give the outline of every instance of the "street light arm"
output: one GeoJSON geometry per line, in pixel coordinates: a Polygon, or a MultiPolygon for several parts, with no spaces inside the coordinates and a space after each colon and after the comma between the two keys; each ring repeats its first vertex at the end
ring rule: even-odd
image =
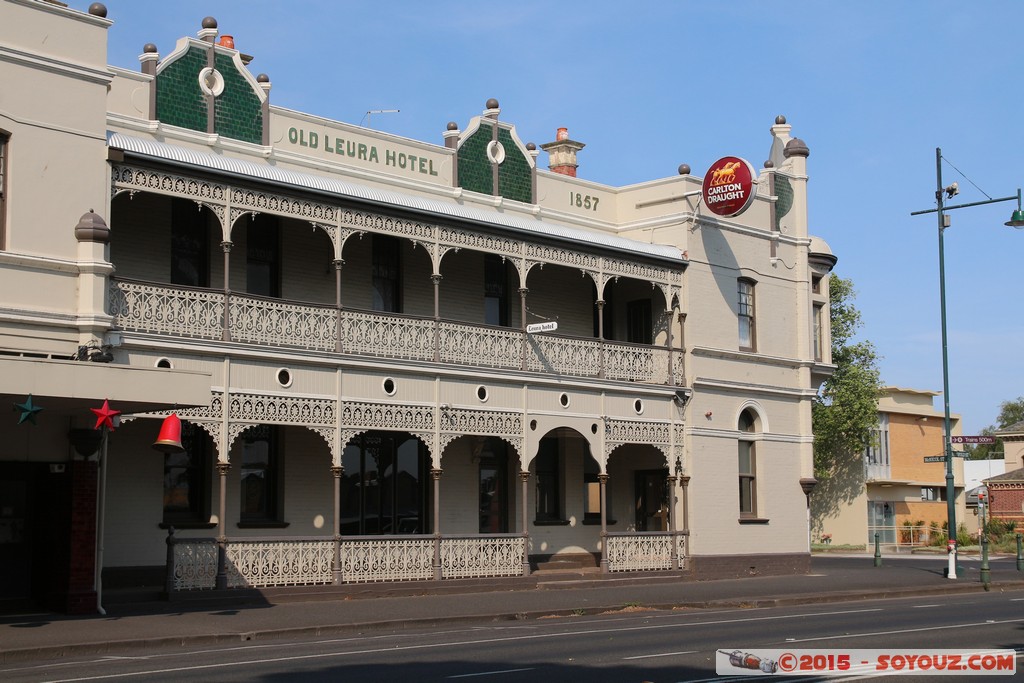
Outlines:
{"type": "MultiPolygon", "coordinates": [[[[942,212],[957,209],[1003,202],[1008,201],[1016,201],[1020,202],[1020,190],[1017,195],[968,203],[956,205],[945,206],[941,207],[942,212]]],[[[913,212],[909,215],[913,216],[938,212],[940,208],[932,208],[934,209],[922,210],[913,212]]]]}

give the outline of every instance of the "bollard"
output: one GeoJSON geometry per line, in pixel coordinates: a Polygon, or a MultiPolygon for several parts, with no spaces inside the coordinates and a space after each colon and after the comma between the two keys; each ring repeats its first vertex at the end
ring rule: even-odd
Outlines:
{"type": "Polygon", "coordinates": [[[1016,535],[1017,552],[1016,559],[1016,567],[1019,572],[1024,571],[1024,555],[1022,555],[1022,534],[1018,533],[1016,535]]]}
{"type": "Polygon", "coordinates": [[[981,535],[981,543],[982,559],[980,571],[980,579],[986,591],[989,591],[990,577],[990,569],[988,559],[988,536],[983,527],[981,535]]]}
{"type": "Polygon", "coordinates": [[[879,533],[876,532],[874,535],[874,543],[875,547],[873,564],[875,567],[879,567],[882,565],[880,549],[879,540],[879,533]]]}

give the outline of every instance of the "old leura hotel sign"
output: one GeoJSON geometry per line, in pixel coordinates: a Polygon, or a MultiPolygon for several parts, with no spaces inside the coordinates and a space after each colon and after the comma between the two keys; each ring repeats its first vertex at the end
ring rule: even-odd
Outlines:
{"type": "Polygon", "coordinates": [[[716,161],[708,170],[704,177],[702,188],[703,201],[710,211],[718,215],[726,217],[736,216],[748,208],[756,193],[756,175],[753,166],[745,160],[737,157],[727,156],[716,161]]]}
{"type": "Polygon", "coordinates": [[[382,153],[378,150],[377,146],[349,140],[333,135],[326,131],[321,132],[292,127],[288,131],[288,142],[295,145],[355,159],[420,173],[432,176],[438,175],[432,158],[397,151],[384,147],[382,153]]]}

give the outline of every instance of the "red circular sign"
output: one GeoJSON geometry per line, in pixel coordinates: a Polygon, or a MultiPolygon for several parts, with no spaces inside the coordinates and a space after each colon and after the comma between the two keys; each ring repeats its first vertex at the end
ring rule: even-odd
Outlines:
{"type": "Polygon", "coordinates": [[[710,211],[720,216],[729,217],[738,215],[748,208],[756,193],[756,174],[752,164],[738,157],[728,156],[717,160],[708,170],[704,177],[702,188],[703,201],[710,211]]]}

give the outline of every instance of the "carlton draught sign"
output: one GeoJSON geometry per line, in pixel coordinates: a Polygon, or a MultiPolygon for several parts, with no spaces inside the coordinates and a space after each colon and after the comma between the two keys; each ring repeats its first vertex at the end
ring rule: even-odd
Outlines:
{"type": "Polygon", "coordinates": [[[703,201],[709,210],[718,215],[726,217],[735,216],[745,211],[751,203],[756,193],[756,177],[754,167],[746,160],[728,155],[716,161],[708,170],[704,177],[702,188],[703,201]]]}

